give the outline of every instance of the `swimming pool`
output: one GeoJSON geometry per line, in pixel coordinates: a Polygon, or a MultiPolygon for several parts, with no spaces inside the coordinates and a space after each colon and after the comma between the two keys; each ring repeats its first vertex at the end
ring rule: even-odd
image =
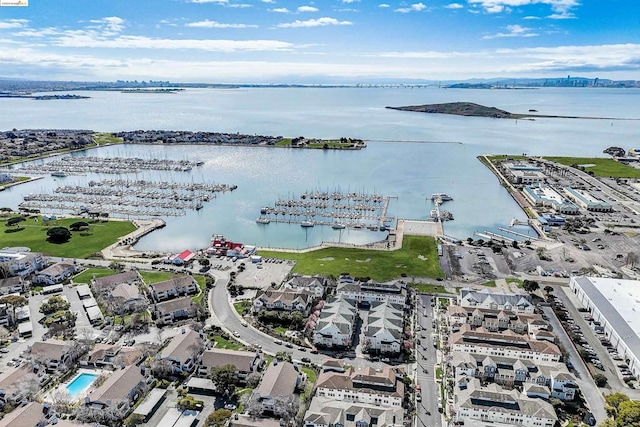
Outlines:
{"type": "Polygon", "coordinates": [[[69,383],[66,387],[66,389],[70,398],[75,398],[83,392],[98,378],[98,374],[86,373],[81,373],[69,383]]]}

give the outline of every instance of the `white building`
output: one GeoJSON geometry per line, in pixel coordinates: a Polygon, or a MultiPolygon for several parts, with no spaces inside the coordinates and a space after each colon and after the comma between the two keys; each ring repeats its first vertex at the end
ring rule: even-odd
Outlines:
{"type": "Polygon", "coordinates": [[[546,179],[546,175],[542,172],[541,168],[530,163],[524,162],[503,162],[501,166],[507,177],[512,183],[517,184],[528,185],[538,183],[543,183],[546,179]]]}
{"type": "Polygon", "coordinates": [[[353,303],[341,297],[339,297],[324,306],[317,321],[313,335],[313,340],[314,344],[326,347],[350,347],[352,342],[356,323],[358,319],[358,310],[353,303]]]}
{"type": "Polygon", "coordinates": [[[464,387],[455,391],[456,421],[466,424],[466,420],[479,420],[487,422],[501,423],[514,426],[535,427],[553,427],[557,420],[556,412],[551,404],[541,399],[531,398],[515,390],[504,390],[496,384],[490,384],[483,388],[477,378],[466,383],[464,387]]]}
{"type": "Polygon", "coordinates": [[[305,276],[295,275],[285,283],[284,287],[296,291],[306,291],[312,294],[316,299],[320,299],[324,297],[326,285],[326,279],[321,276],[305,276]]]}
{"type": "Polygon", "coordinates": [[[405,305],[407,296],[405,284],[400,282],[383,283],[367,282],[341,282],[337,285],[336,295],[342,296],[347,299],[354,300],[359,304],[364,302],[370,304],[377,302],[386,302],[405,305]]]}
{"type": "Polygon", "coordinates": [[[518,313],[524,313],[533,314],[535,307],[531,302],[528,294],[524,294],[493,292],[485,289],[481,290],[474,290],[467,288],[462,288],[457,298],[457,303],[459,306],[485,309],[512,311],[518,313]]]}
{"type": "Polygon", "coordinates": [[[380,372],[370,367],[357,370],[353,368],[343,373],[330,371],[321,373],[318,377],[316,385],[316,396],[328,398],[337,401],[346,401],[354,403],[362,403],[376,405],[384,407],[393,407],[402,408],[402,403],[404,396],[404,385],[401,375],[393,368],[386,366],[380,372]]]}
{"type": "Polygon", "coordinates": [[[594,320],[600,323],[604,329],[604,334],[615,348],[620,356],[626,360],[630,370],[636,378],[640,378],[640,281],[604,278],[584,277],[571,277],[570,287],[580,301],[589,311],[594,320]]]}
{"type": "Polygon", "coordinates": [[[47,285],[57,284],[62,282],[76,273],[76,265],[68,262],[59,262],[48,267],[36,274],[33,280],[36,283],[47,285]]]}
{"type": "Polygon", "coordinates": [[[21,247],[15,248],[4,248],[0,250],[0,265],[8,271],[10,276],[21,276],[23,277],[40,270],[44,268],[44,261],[42,254],[30,252],[29,248],[21,247]]]}
{"type": "Polygon", "coordinates": [[[483,328],[479,328],[473,329],[468,323],[461,326],[459,331],[452,334],[451,345],[452,351],[493,356],[499,356],[520,359],[528,359],[536,361],[559,361],[561,357],[561,353],[558,347],[554,343],[544,340],[540,341],[532,339],[527,335],[519,335],[510,330],[506,330],[501,332],[490,332],[483,328]]]}
{"type": "Polygon", "coordinates": [[[376,303],[371,308],[368,315],[367,324],[364,333],[364,340],[366,349],[370,351],[375,351],[387,354],[398,354],[401,350],[403,341],[404,323],[404,319],[402,306],[393,304],[383,303],[376,303]]]}
{"type": "Polygon", "coordinates": [[[305,414],[303,427],[327,427],[331,426],[354,427],[382,426],[389,427],[402,427],[403,423],[404,413],[403,408],[391,408],[368,404],[360,403],[355,403],[348,401],[340,401],[330,398],[316,396],[312,400],[309,408],[305,414]]]}

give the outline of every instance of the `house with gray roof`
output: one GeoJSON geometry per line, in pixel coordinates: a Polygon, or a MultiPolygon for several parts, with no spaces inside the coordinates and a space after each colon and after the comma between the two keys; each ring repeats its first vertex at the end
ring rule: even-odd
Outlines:
{"type": "Polygon", "coordinates": [[[45,285],[54,285],[62,282],[76,273],[77,269],[75,264],[67,262],[59,262],[48,267],[37,273],[34,277],[33,282],[45,285]]]}
{"type": "Polygon", "coordinates": [[[202,377],[208,377],[211,373],[212,369],[221,367],[227,365],[234,365],[236,368],[236,373],[240,381],[244,381],[248,375],[254,372],[258,372],[263,369],[265,362],[262,353],[214,348],[203,352],[199,359],[197,374],[202,377]]]}
{"type": "Polygon", "coordinates": [[[189,328],[183,328],[181,333],[173,337],[167,346],[161,351],[160,355],[161,359],[170,361],[174,367],[174,369],[177,373],[182,372],[191,372],[194,368],[204,348],[204,344],[201,333],[189,328]]]}
{"type": "Polygon", "coordinates": [[[368,352],[379,352],[385,354],[398,354],[401,350],[403,341],[404,323],[403,307],[392,303],[374,303],[371,307],[368,314],[366,327],[364,331],[364,345],[368,352]]]}
{"type": "Polygon", "coordinates": [[[258,387],[254,390],[253,395],[262,405],[265,411],[274,411],[275,398],[279,396],[290,396],[303,387],[305,382],[305,375],[300,371],[298,367],[288,362],[283,362],[275,359],[272,363],[265,371],[258,387]]]}
{"type": "Polygon", "coordinates": [[[393,407],[384,407],[377,405],[347,401],[342,401],[327,397],[321,397],[317,396],[312,399],[309,409],[305,413],[303,427],[325,427],[330,425],[348,427],[380,426],[391,427],[403,427],[404,412],[403,408],[393,407]]]}
{"type": "Polygon", "coordinates": [[[304,290],[314,295],[314,298],[319,299],[323,298],[326,290],[327,282],[326,278],[318,275],[314,276],[310,276],[294,275],[292,278],[285,282],[284,287],[296,291],[304,290]]]}
{"type": "Polygon", "coordinates": [[[123,369],[117,370],[110,374],[104,383],[94,390],[89,392],[83,404],[95,410],[102,410],[109,408],[110,411],[118,413],[121,418],[125,417],[131,409],[131,404],[144,394],[153,380],[154,379],[145,372],[145,368],[134,365],[130,365],[123,369]]]}
{"type": "Polygon", "coordinates": [[[351,368],[345,372],[326,371],[319,374],[316,384],[316,395],[320,397],[327,397],[339,401],[345,401],[377,405],[381,406],[402,408],[405,388],[402,380],[403,372],[395,368],[385,366],[380,372],[371,367],[360,369],[351,368]]]}
{"type": "Polygon", "coordinates": [[[253,311],[258,312],[263,309],[272,310],[281,310],[290,312],[297,311],[301,313],[305,316],[308,316],[311,309],[314,298],[314,294],[304,289],[289,289],[279,290],[270,288],[264,291],[259,292],[253,302],[253,311]]]}
{"type": "Polygon", "coordinates": [[[336,291],[337,295],[354,301],[358,304],[366,303],[367,304],[386,302],[403,305],[406,303],[407,293],[406,286],[403,282],[397,281],[381,283],[371,281],[363,282],[356,281],[352,282],[346,281],[341,281],[338,285],[336,291]]]}
{"type": "Polygon", "coordinates": [[[177,321],[195,317],[197,313],[197,309],[196,304],[192,301],[191,297],[183,297],[155,304],[156,323],[159,325],[171,324],[177,321]]]}
{"type": "Polygon", "coordinates": [[[196,294],[200,291],[197,283],[193,277],[189,275],[183,275],[185,276],[175,277],[168,280],[152,284],[149,286],[149,290],[155,302],[159,302],[164,301],[181,296],[196,294]]]}
{"type": "Polygon", "coordinates": [[[341,296],[337,296],[339,297],[324,305],[315,326],[313,334],[313,341],[315,345],[331,348],[334,347],[351,347],[356,323],[359,318],[357,309],[354,302],[348,300],[341,296]]]}
{"type": "Polygon", "coordinates": [[[528,294],[520,293],[513,293],[493,292],[486,289],[480,290],[475,290],[468,288],[462,288],[457,298],[457,305],[465,308],[469,307],[474,308],[512,311],[518,313],[534,314],[534,307],[528,294]]]}
{"type": "Polygon", "coordinates": [[[91,287],[95,295],[107,294],[119,284],[128,284],[137,285],[142,283],[142,279],[137,270],[130,270],[124,272],[108,276],[96,278],[95,275],[91,281],[91,287]]]}

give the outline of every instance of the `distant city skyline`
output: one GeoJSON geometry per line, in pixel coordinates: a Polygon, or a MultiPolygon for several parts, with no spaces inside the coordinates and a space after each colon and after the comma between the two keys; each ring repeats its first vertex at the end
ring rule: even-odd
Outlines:
{"type": "Polygon", "coordinates": [[[311,1],[272,0],[121,0],[82,2],[76,0],[34,1],[23,7],[0,7],[0,77],[45,80],[169,80],[177,82],[236,83],[351,83],[384,81],[455,80],[521,77],[541,78],[568,75],[619,80],[638,79],[640,67],[640,31],[637,20],[640,4],[634,0],[612,0],[605,2],[569,0],[496,0],[420,1],[321,0],[311,1]]]}

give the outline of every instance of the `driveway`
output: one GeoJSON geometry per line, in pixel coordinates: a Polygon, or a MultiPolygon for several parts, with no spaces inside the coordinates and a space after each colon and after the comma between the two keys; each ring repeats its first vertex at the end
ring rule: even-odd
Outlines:
{"type": "MultiPolygon", "coordinates": [[[[579,355],[576,348],[564,329],[553,311],[550,307],[541,307],[548,318],[548,322],[552,327],[554,332],[567,351],[575,370],[576,382],[580,389],[586,401],[587,406],[597,420],[598,424],[608,418],[604,406],[605,403],[599,388],[595,384],[592,379],[585,364],[579,355]]],[[[561,292],[557,287],[557,293],[561,292]]]]}

